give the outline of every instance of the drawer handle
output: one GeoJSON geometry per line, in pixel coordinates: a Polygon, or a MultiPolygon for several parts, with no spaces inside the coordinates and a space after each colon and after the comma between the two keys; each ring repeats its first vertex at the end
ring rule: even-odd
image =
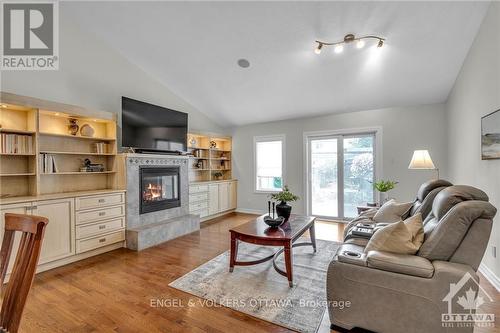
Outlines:
{"type": "Polygon", "coordinates": [[[102,243],[106,241],[106,238],[101,238],[103,239],[99,239],[99,243],[102,243]]]}
{"type": "Polygon", "coordinates": [[[98,202],[100,203],[104,203],[105,201],[105,199],[99,199],[98,202]]]}
{"type": "Polygon", "coordinates": [[[101,230],[106,228],[106,225],[103,225],[99,226],[99,229],[101,230]]]}
{"type": "Polygon", "coordinates": [[[99,212],[99,216],[104,216],[106,213],[107,212],[99,212]]]}

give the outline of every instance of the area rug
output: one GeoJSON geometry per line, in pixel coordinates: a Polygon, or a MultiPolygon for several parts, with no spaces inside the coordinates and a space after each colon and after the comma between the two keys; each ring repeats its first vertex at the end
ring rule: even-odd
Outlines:
{"type": "MultiPolygon", "coordinates": [[[[170,286],[183,291],[210,301],[206,305],[216,303],[273,323],[300,332],[315,333],[320,325],[326,306],[326,273],[329,264],[340,244],[335,242],[317,240],[317,253],[313,253],[312,247],[306,246],[293,248],[293,272],[294,286],[290,289],[287,278],[277,273],[273,267],[271,261],[252,266],[236,266],[233,273],[229,273],[229,251],[218,256],[169,284],[170,286]]],[[[244,243],[239,243],[238,260],[243,261],[253,260],[265,257],[275,252],[277,248],[260,246],[244,243]]],[[[284,270],[284,258],[281,254],[277,261],[279,267],[284,270]]]]}

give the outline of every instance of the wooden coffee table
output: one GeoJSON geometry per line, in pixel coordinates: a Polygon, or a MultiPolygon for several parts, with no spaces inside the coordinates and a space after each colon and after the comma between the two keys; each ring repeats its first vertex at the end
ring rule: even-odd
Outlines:
{"type": "Polygon", "coordinates": [[[273,266],[278,273],[288,278],[289,286],[293,287],[293,261],[292,248],[300,246],[312,246],[315,253],[316,251],[315,226],[315,217],[305,216],[291,215],[288,221],[277,228],[271,228],[263,221],[264,215],[249,222],[236,227],[230,230],[231,236],[230,267],[229,271],[233,272],[235,266],[244,266],[255,265],[273,259],[273,266]],[[284,247],[275,253],[267,257],[258,260],[250,261],[237,261],[238,241],[267,246],[279,246],[284,247]],[[284,251],[286,271],[281,270],[276,263],[277,257],[284,251]],[[304,234],[309,229],[310,238],[311,242],[294,243],[298,238],[304,234]]]}

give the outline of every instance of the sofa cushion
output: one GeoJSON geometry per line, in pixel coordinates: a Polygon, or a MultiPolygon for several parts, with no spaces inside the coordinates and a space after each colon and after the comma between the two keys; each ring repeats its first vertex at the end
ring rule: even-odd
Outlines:
{"type": "Polygon", "coordinates": [[[400,203],[396,202],[393,198],[385,203],[380,208],[373,217],[374,222],[380,222],[393,223],[402,220],[404,216],[408,213],[414,202],[400,203]]]}
{"type": "Polygon", "coordinates": [[[421,216],[422,215],[418,214],[405,220],[390,224],[377,230],[369,241],[365,248],[365,252],[373,250],[405,254],[415,254],[420,247],[423,241],[423,226],[421,216]]]}

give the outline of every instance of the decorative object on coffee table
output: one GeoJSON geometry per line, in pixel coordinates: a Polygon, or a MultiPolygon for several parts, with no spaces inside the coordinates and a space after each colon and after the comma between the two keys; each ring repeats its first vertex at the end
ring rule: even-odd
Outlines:
{"type": "Polygon", "coordinates": [[[264,222],[272,228],[274,228],[278,227],[285,222],[285,218],[281,216],[275,216],[275,204],[273,201],[272,206],[272,212],[271,209],[271,201],[268,201],[268,215],[264,217],[264,222]]]}
{"type": "Polygon", "coordinates": [[[373,183],[372,182],[374,189],[376,189],[379,193],[379,205],[381,206],[388,199],[387,194],[387,192],[395,188],[396,184],[398,184],[398,182],[397,181],[385,180],[380,180],[373,183]]]}
{"type": "Polygon", "coordinates": [[[70,118],[69,120],[68,131],[70,135],[76,136],[79,130],[79,126],[77,123],[77,119],[70,118]]]}
{"type": "Polygon", "coordinates": [[[93,137],[95,132],[94,128],[90,125],[88,124],[84,124],[80,129],[80,134],[85,137],[93,137]]]}
{"type": "Polygon", "coordinates": [[[289,189],[287,185],[285,185],[282,191],[277,193],[271,194],[270,198],[276,201],[279,201],[279,204],[276,205],[276,211],[278,216],[281,216],[284,217],[286,221],[290,216],[292,208],[291,206],[286,203],[289,202],[300,200],[298,196],[289,191],[289,189]]]}

